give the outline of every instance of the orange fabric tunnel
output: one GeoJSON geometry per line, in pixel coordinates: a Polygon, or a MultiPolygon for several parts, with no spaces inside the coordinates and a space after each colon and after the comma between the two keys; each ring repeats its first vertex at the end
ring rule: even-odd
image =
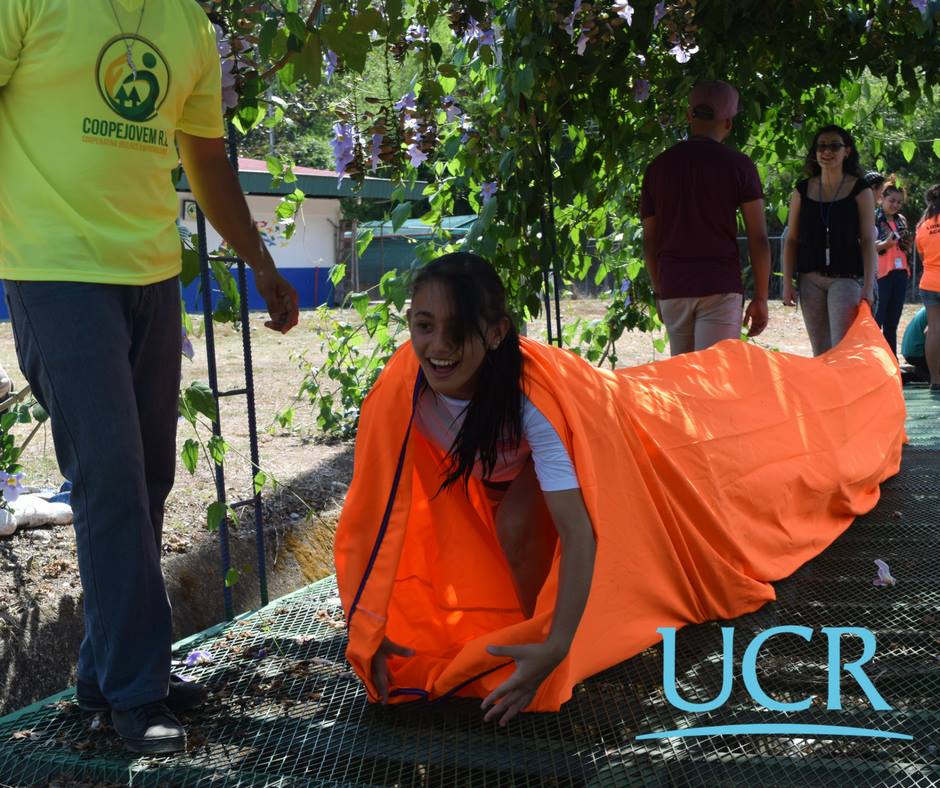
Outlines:
{"type": "MultiPolygon", "coordinates": [[[[775,598],[771,581],[782,579],[827,547],[856,517],[876,505],[880,483],[899,470],[905,413],[897,364],[864,302],[854,324],[840,345],[816,359],[769,351],[734,339],[702,351],[637,367],[610,371],[595,368],[572,353],[523,339],[525,392],[560,434],[574,463],[598,544],[591,596],[568,656],[542,685],[528,710],[556,711],[578,681],[634,655],[659,640],[656,629],[740,616],[775,598]]],[[[349,626],[348,658],[375,701],[369,665],[384,636],[415,651],[414,658],[390,658],[390,702],[458,695],[484,697],[511,674],[512,664],[486,653],[486,645],[540,642],[548,633],[557,589],[558,553],[531,620],[521,614],[482,486],[473,480],[467,494],[459,483],[438,495],[442,455],[409,424],[419,367],[409,344],[395,353],[364,403],[356,448],[354,475],[336,535],[335,555],[338,583],[349,626]]]]}

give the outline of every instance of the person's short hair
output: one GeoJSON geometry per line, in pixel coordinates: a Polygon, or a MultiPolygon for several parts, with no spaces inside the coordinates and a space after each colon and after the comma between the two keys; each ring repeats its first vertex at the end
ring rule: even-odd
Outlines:
{"type": "Polygon", "coordinates": [[[729,83],[719,80],[707,80],[696,83],[689,97],[689,110],[692,117],[705,120],[723,120],[733,118],[738,112],[739,95],[737,90],[729,83]]]}

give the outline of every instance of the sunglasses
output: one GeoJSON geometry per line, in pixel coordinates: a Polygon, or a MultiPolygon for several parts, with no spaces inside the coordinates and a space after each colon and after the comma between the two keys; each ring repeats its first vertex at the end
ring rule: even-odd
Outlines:
{"type": "Polygon", "coordinates": [[[818,143],[814,146],[816,151],[827,151],[837,152],[841,149],[847,147],[844,143],[840,142],[834,142],[830,143],[818,143]]]}

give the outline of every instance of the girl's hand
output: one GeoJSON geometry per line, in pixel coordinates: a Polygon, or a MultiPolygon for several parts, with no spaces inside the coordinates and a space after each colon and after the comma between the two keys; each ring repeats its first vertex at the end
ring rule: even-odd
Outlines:
{"type": "Polygon", "coordinates": [[[782,294],[781,298],[783,306],[797,306],[797,293],[792,283],[790,282],[784,282],[782,289],[782,294]]]}
{"type": "Polygon", "coordinates": [[[385,637],[372,660],[371,667],[372,679],[379,693],[381,703],[387,703],[388,693],[389,675],[387,665],[388,656],[394,655],[406,657],[414,656],[414,650],[397,644],[385,637]]]}
{"type": "Polygon", "coordinates": [[[485,713],[484,721],[499,720],[499,725],[504,726],[515,716],[529,705],[541,684],[566,656],[567,651],[545,642],[536,644],[524,644],[512,646],[488,646],[487,650],[490,655],[509,657],[515,661],[516,669],[510,678],[490,693],[482,703],[481,708],[485,713]]]}

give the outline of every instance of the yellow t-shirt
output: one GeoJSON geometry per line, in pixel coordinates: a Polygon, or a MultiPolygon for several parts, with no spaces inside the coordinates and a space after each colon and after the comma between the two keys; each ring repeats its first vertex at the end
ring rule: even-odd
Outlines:
{"type": "Polygon", "coordinates": [[[0,279],[145,285],[171,278],[180,272],[180,244],[175,222],[179,207],[171,181],[171,170],[177,165],[176,130],[200,137],[223,136],[219,60],[213,27],[195,0],[0,0],[0,279]]]}

